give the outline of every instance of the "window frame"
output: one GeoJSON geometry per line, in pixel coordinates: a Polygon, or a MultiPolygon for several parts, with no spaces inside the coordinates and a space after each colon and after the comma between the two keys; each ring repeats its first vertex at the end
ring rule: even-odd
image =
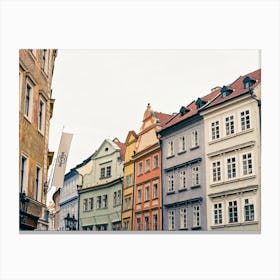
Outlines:
{"type": "Polygon", "coordinates": [[[27,193],[28,185],[28,169],[29,167],[28,156],[24,155],[26,154],[21,154],[21,166],[20,183],[20,189],[21,193],[27,193]],[[23,163],[23,158],[25,159],[24,164],[23,163]]]}
{"type": "Polygon", "coordinates": [[[33,89],[34,85],[28,80],[30,79],[26,79],[25,87],[24,104],[24,117],[31,122],[32,117],[33,97],[34,93],[33,89]],[[27,95],[28,97],[28,103],[27,102],[27,95]],[[28,89],[29,87],[30,91],[28,91],[28,89]],[[29,93],[28,95],[26,94],[29,93]],[[27,103],[28,105],[27,107],[27,103]],[[28,111],[27,110],[28,107],[28,111]]]}
{"type": "Polygon", "coordinates": [[[201,209],[200,205],[194,205],[193,208],[193,227],[200,227],[201,225],[201,209]]]}
{"type": "Polygon", "coordinates": [[[243,132],[244,132],[252,128],[252,124],[251,111],[248,107],[247,109],[244,109],[240,111],[239,115],[240,127],[240,131],[243,132]],[[246,113],[248,112],[249,118],[249,127],[247,127],[246,113]],[[243,122],[242,119],[244,116],[244,129],[242,123],[243,122]],[[242,113],[244,113],[244,115],[242,118],[242,113]]]}
{"type": "Polygon", "coordinates": [[[191,167],[192,179],[192,186],[199,186],[200,184],[200,167],[198,164],[197,166],[193,166],[191,167]]]}
{"type": "Polygon", "coordinates": [[[187,207],[181,207],[180,210],[180,229],[186,229],[188,228],[187,223],[187,207]]]}
{"type": "Polygon", "coordinates": [[[199,147],[199,133],[197,129],[196,129],[192,131],[191,134],[191,148],[194,148],[199,147]]]}
{"type": "Polygon", "coordinates": [[[248,152],[244,152],[240,154],[241,166],[241,176],[244,177],[250,176],[254,175],[254,160],[253,151],[246,151],[248,152]],[[244,160],[246,160],[246,164],[247,174],[244,174],[244,161],[243,157],[246,155],[247,157],[250,153],[251,157],[249,160],[248,157],[244,160]],[[251,162],[251,173],[248,172],[248,170],[250,170],[248,161],[250,160],[251,162]]]}
{"type": "Polygon", "coordinates": [[[223,219],[224,221],[223,214],[223,202],[219,202],[221,201],[213,203],[213,225],[221,225],[224,223],[223,219]]]}
{"type": "Polygon", "coordinates": [[[146,185],[144,191],[145,189],[144,196],[144,202],[146,202],[150,200],[150,186],[148,185],[146,185]]]}
{"type": "Polygon", "coordinates": [[[175,230],[175,210],[173,209],[169,209],[167,215],[168,213],[168,230],[170,231],[175,230]]]}
{"type": "Polygon", "coordinates": [[[210,124],[210,137],[211,141],[213,141],[221,139],[221,123],[220,119],[216,119],[218,120],[211,121],[210,124]],[[213,125],[214,123],[214,127],[213,125]],[[218,138],[217,136],[218,134],[218,138]]]}
{"type": "Polygon", "coordinates": [[[230,224],[234,223],[238,223],[239,219],[238,214],[239,216],[238,204],[238,200],[236,199],[228,201],[227,202],[228,218],[228,223],[230,224]],[[236,201],[236,205],[234,204],[236,201]],[[229,204],[234,203],[231,205],[229,204]]]}
{"type": "Polygon", "coordinates": [[[168,193],[171,193],[175,191],[174,177],[174,173],[172,172],[171,172],[167,174],[168,184],[168,193]]]}
{"type": "Polygon", "coordinates": [[[34,199],[37,201],[41,201],[41,197],[42,181],[42,168],[38,165],[36,165],[35,172],[35,178],[34,199]],[[39,178],[37,177],[38,173],[39,170],[39,178]]]}
{"type": "Polygon", "coordinates": [[[211,179],[212,183],[217,183],[222,181],[222,160],[218,159],[219,160],[212,161],[211,164],[211,179]],[[217,165],[219,162],[219,166],[217,165]],[[217,178],[217,179],[214,178],[218,177],[217,178]],[[215,167],[214,165],[215,163],[215,167]]]}
{"type": "Polygon", "coordinates": [[[234,114],[230,114],[230,115],[225,116],[224,121],[225,127],[224,125],[225,130],[224,132],[226,137],[229,136],[234,135],[236,133],[236,129],[235,116],[234,114]]]}
{"type": "Polygon", "coordinates": [[[150,158],[146,159],[145,160],[145,172],[149,172],[151,168],[151,163],[150,158]]]}
{"type": "Polygon", "coordinates": [[[38,117],[38,130],[43,136],[45,133],[45,127],[46,111],[46,103],[44,99],[40,96],[39,99],[38,117]],[[43,104],[43,109],[42,116],[40,119],[41,107],[41,103],[43,104]],[[40,126],[41,123],[41,128],[40,126]]]}
{"type": "Polygon", "coordinates": [[[237,156],[235,155],[230,156],[226,157],[226,179],[229,180],[233,180],[237,178],[238,176],[238,165],[237,156]],[[234,159],[234,162],[231,161],[234,159]],[[235,169],[235,172],[232,171],[235,169]],[[235,174],[235,176],[232,175],[235,174]],[[234,169],[233,167],[234,164],[234,169]],[[230,163],[229,161],[230,159],[230,163]],[[229,175],[230,173],[230,177],[229,175]]]}

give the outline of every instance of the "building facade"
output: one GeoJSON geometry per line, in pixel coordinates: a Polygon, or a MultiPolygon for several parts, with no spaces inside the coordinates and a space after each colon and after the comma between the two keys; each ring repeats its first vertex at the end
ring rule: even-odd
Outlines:
{"type": "Polygon", "coordinates": [[[110,230],[120,230],[121,226],[123,177],[123,166],[125,151],[125,145],[117,139],[111,140],[106,138],[103,142],[92,158],[92,169],[90,173],[84,175],[82,188],[79,191],[79,218],[80,230],[92,230],[97,231],[110,230]]]}
{"type": "Polygon", "coordinates": [[[142,231],[155,230],[153,231],[162,230],[162,222],[161,213],[162,209],[161,196],[161,156],[159,140],[156,133],[171,116],[171,115],[162,113],[154,112],[151,108],[149,103],[145,111],[142,124],[136,144],[135,154],[133,158],[135,162],[135,175],[134,196],[133,219],[133,230],[142,231]]]}
{"type": "Polygon", "coordinates": [[[135,153],[135,148],[138,136],[134,131],[129,131],[125,143],[126,148],[124,166],[124,182],[123,189],[122,212],[122,230],[127,230],[131,231],[133,222],[133,202],[134,194],[133,189],[134,191],[135,170],[135,166],[133,157],[135,153]]]}
{"type": "Polygon", "coordinates": [[[54,99],[52,99],[52,91],[51,87],[55,60],[58,51],[51,49],[23,49],[19,51],[19,176],[20,210],[20,230],[48,230],[48,213],[46,205],[47,179],[48,169],[52,161],[53,153],[48,151],[49,130],[50,120],[52,116],[54,103],[54,99]]]}
{"type": "Polygon", "coordinates": [[[204,127],[205,143],[206,165],[207,202],[208,206],[208,230],[247,231],[260,231],[261,223],[261,206],[260,202],[261,184],[261,161],[260,157],[261,149],[261,131],[260,122],[261,112],[260,108],[261,90],[261,70],[257,70],[239,78],[231,84],[222,87],[219,94],[212,102],[205,106],[201,112],[205,123],[204,127]]]}

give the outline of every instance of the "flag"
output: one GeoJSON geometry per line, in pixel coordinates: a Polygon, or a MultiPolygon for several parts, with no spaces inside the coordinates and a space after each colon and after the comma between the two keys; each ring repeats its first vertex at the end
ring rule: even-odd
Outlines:
{"type": "Polygon", "coordinates": [[[73,134],[67,133],[62,132],[62,134],[58,151],[57,157],[56,159],[54,173],[51,185],[56,187],[57,188],[62,187],[64,182],[64,176],[68,157],[73,134]]]}

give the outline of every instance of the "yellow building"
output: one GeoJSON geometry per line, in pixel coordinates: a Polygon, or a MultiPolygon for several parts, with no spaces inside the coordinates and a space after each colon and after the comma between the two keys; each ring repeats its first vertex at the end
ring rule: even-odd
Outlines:
{"type": "Polygon", "coordinates": [[[124,177],[123,196],[122,219],[122,230],[132,230],[132,223],[133,219],[132,215],[133,211],[132,212],[133,202],[133,190],[135,174],[135,170],[133,156],[135,153],[135,147],[137,140],[138,136],[137,135],[134,131],[129,131],[128,135],[125,142],[126,148],[124,167],[124,177]]]}
{"type": "Polygon", "coordinates": [[[46,206],[47,178],[48,170],[53,158],[53,152],[49,152],[48,147],[50,120],[52,116],[54,101],[52,98],[52,92],[51,85],[55,59],[57,54],[57,50],[49,49],[23,49],[19,51],[19,183],[20,205],[20,230],[48,230],[48,212],[46,206]]]}

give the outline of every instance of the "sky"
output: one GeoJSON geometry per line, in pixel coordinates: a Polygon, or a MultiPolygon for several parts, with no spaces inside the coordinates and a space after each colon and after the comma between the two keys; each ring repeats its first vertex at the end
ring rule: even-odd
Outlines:
{"type": "Polygon", "coordinates": [[[261,67],[260,62],[260,50],[149,50],[90,50],[58,49],[52,84],[53,98],[56,99],[50,129],[49,150],[57,152],[62,131],[74,133],[66,168],[67,172],[92,154],[106,138],[114,139],[116,137],[124,143],[129,130],[139,131],[142,123],[143,115],[148,103],[150,103],[153,110],[160,112],[172,114],[195,99],[209,93],[213,87],[225,85],[231,83],[240,76],[256,70],[261,67]]]}

